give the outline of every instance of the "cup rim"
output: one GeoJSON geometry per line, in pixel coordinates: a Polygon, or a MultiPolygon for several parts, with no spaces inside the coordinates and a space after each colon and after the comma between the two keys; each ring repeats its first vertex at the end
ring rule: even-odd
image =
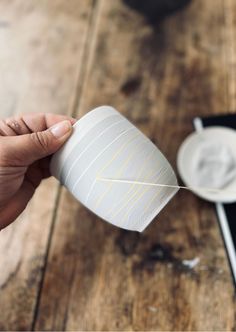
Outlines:
{"type": "MultiPolygon", "coordinates": [[[[73,126],[73,131],[78,131],[80,138],[84,136],[91,128],[95,126],[101,121],[106,118],[115,114],[120,114],[114,107],[107,105],[101,105],[91,110],[85,114],[79,119],[76,122],[73,126]],[[81,137],[81,132],[84,125],[85,131],[84,129],[83,134],[81,137]],[[94,120],[92,121],[89,124],[89,120],[94,120]],[[79,126],[81,127],[79,131],[79,126]],[[101,116],[103,113],[103,117],[101,116]]],[[[51,174],[59,180],[60,180],[60,175],[65,161],[73,149],[76,144],[76,132],[74,132],[71,137],[53,156],[50,164],[50,168],[51,174]],[[70,143],[74,141],[74,144],[70,143]]]]}

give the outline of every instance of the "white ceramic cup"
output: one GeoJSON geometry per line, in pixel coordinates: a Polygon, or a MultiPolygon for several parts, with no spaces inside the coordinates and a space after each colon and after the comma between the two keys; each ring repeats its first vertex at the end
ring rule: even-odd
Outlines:
{"type": "Polygon", "coordinates": [[[116,179],[177,185],[177,180],[174,172],[166,159],[153,143],[123,116],[113,108],[109,106],[101,106],[88,113],[75,123],[72,135],[62,148],[53,156],[51,164],[51,173],[85,206],[103,219],[114,225],[128,230],[143,231],[146,227],[175,194],[179,188],[156,187],[145,185],[102,181],[101,178],[116,179]]]}

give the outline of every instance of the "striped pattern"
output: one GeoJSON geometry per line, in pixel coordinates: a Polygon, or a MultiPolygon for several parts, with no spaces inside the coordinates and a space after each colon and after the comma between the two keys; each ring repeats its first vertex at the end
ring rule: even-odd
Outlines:
{"type": "Polygon", "coordinates": [[[176,177],[167,160],[151,141],[124,117],[110,106],[102,106],[88,113],[75,124],[73,134],[63,148],[54,155],[51,165],[52,174],[60,180],[79,201],[96,214],[112,224],[125,229],[137,231],[142,231],[162,209],[178,190],[179,188],[151,187],[125,183],[113,183],[97,181],[98,177],[111,178],[117,178],[166,184],[177,185],[176,177]]]}

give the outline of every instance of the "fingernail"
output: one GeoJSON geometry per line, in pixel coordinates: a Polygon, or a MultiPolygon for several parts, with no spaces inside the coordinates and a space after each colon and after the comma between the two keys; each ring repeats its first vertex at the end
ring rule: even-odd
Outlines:
{"type": "Polygon", "coordinates": [[[71,123],[74,124],[77,122],[77,119],[73,118],[71,118],[71,123]]]}
{"type": "Polygon", "coordinates": [[[69,132],[70,132],[72,128],[72,124],[67,120],[66,120],[59,123],[58,123],[50,128],[50,130],[54,137],[58,139],[63,137],[64,136],[69,132]]]}

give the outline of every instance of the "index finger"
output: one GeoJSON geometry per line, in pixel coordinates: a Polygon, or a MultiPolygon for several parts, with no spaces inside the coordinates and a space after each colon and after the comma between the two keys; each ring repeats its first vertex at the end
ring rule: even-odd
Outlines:
{"type": "Polygon", "coordinates": [[[9,118],[5,120],[0,120],[0,135],[5,136],[11,136],[27,134],[34,132],[38,132],[43,131],[47,129],[57,123],[65,120],[69,120],[73,125],[76,121],[76,119],[65,115],[54,114],[50,113],[28,113],[19,115],[9,118]]]}

